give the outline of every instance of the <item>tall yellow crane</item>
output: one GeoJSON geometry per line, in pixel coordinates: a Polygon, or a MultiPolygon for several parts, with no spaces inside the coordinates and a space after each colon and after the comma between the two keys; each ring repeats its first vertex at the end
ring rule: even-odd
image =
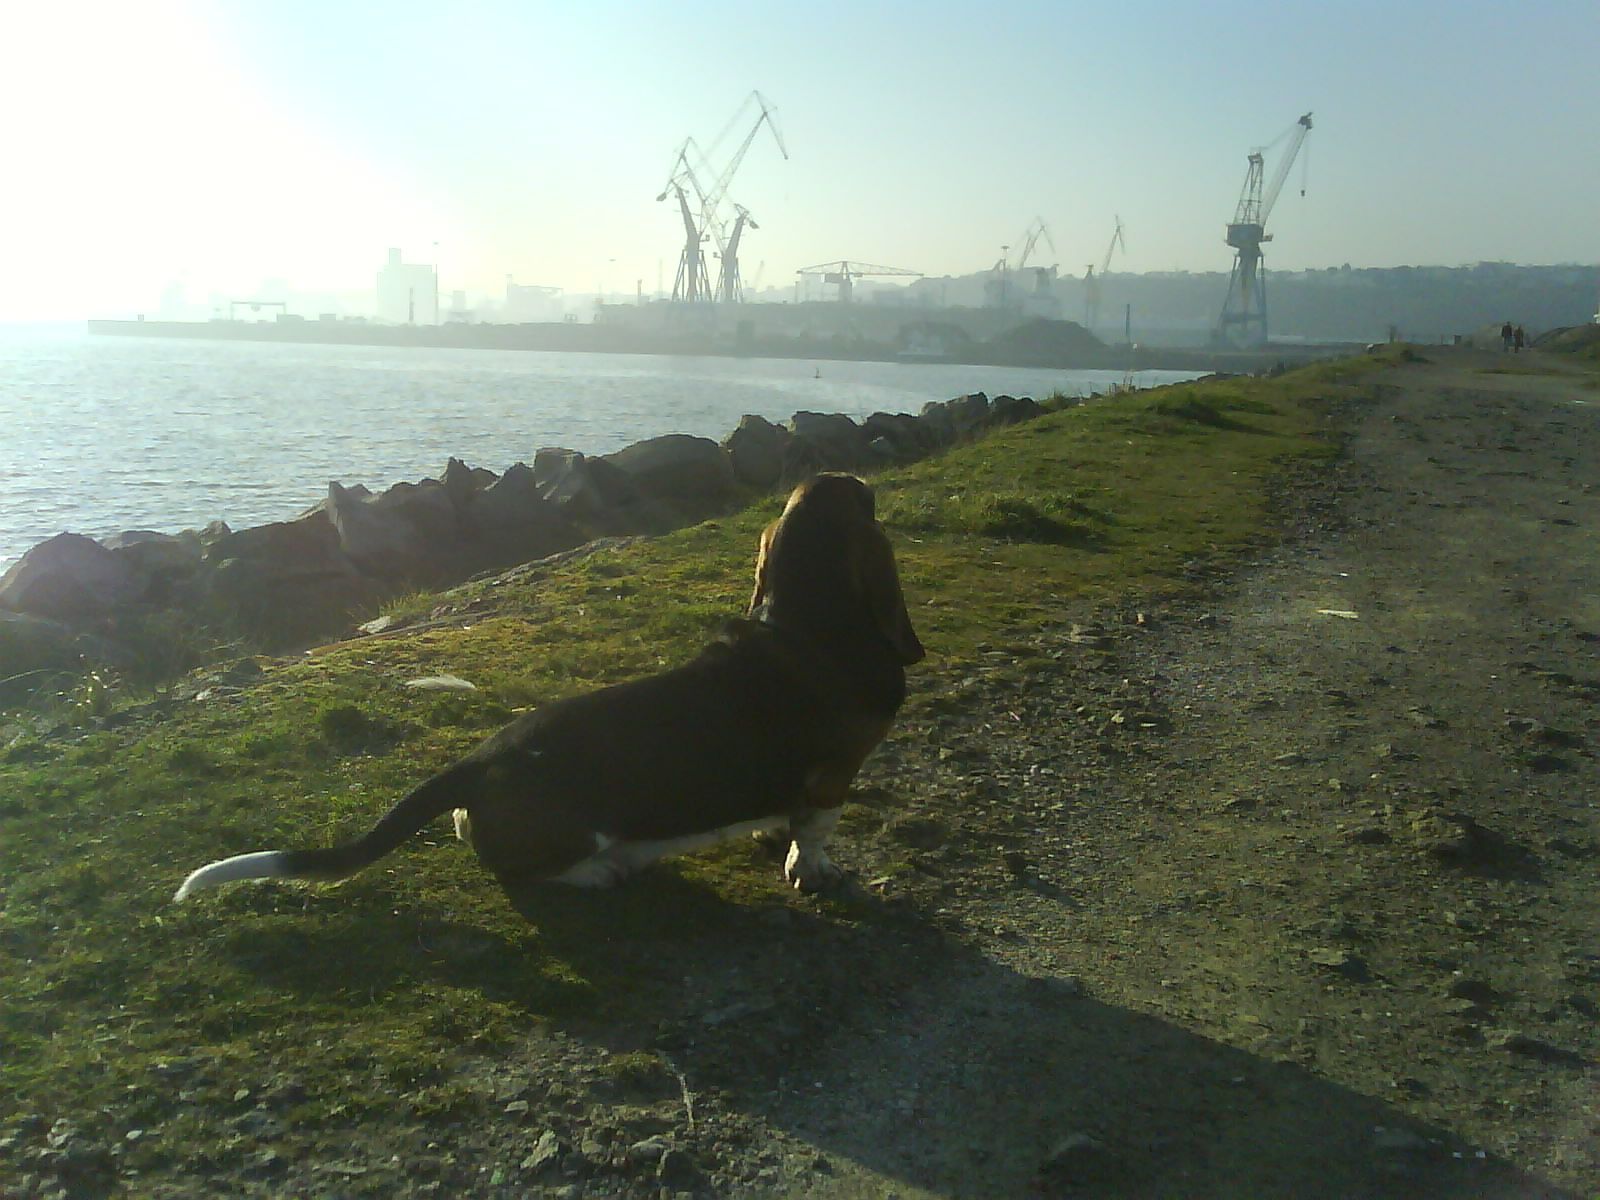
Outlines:
{"type": "MultiPolygon", "coordinates": [[[[1218,342],[1264,344],[1269,338],[1261,244],[1273,238],[1264,229],[1290,170],[1312,127],[1312,112],[1306,112],[1270,145],[1258,148],[1249,153],[1247,172],[1233,221],[1227,226],[1225,242],[1237,251],[1228,292],[1216,333],[1218,342]],[[1269,185],[1263,186],[1265,153],[1285,140],[1289,140],[1269,185]]],[[[1302,180],[1301,195],[1306,191],[1302,180]]]]}

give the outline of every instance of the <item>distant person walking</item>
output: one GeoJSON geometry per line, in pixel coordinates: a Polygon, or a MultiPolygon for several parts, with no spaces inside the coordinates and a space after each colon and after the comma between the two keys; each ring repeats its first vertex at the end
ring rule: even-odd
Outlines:
{"type": "Polygon", "coordinates": [[[1514,333],[1513,327],[1510,322],[1505,322],[1501,328],[1500,335],[1502,339],[1502,348],[1503,352],[1509,352],[1511,349],[1514,333]]]}
{"type": "Polygon", "coordinates": [[[1513,334],[1513,349],[1514,353],[1520,353],[1526,342],[1526,336],[1523,328],[1520,324],[1515,327],[1513,334]]]}

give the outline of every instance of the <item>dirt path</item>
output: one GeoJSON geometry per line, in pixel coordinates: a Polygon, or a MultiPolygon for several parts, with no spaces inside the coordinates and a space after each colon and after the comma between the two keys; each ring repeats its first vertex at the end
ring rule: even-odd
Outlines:
{"type": "Polygon", "coordinates": [[[1352,409],[1350,459],[1308,512],[1300,539],[1222,586],[1204,610],[1182,607],[1039,643],[1045,666],[971,680],[954,714],[903,735],[876,776],[901,793],[897,769],[937,782],[885,827],[890,841],[909,820],[920,878],[909,887],[952,937],[862,1030],[800,1056],[762,1120],[830,1153],[835,1173],[807,1182],[785,1171],[785,1191],[816,1194],[1143,1196],[1533,1196],[1594,1193],[1599,1186],[1600,869],[1593,739],[1600,688],[1600,396],[1578,376],[1486,374],[1503,360],[1455,351],[1386,375],[1377,401],[1352,409]]]}

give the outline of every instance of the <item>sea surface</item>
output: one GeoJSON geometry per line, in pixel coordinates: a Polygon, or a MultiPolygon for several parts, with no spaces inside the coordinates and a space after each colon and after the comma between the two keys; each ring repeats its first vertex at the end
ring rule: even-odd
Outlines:
{"type": "MultiPolygon", "coordinates": [[[[841,412],[860,419],[875,411],[916,412],[924,403],[976,392],[1033,396],[1103,392],[1125,380],[1119,372],[997,368],[955,365],[307,345],[91,336],[79,326],[0,326],[0,570],[37,542],[66,530],[101,538],[130,528],[175,532],[221,519],[236,529],[293,517],[324,498],[329,480],[380,490],[396,482],[439,475],[451,455],[498,472],[550,445],[598,455],[661,433],[690,433],[720,440],[749,412],[781,423],[797,411],[841,412]]],[[[1135,386],[1148,387],[1193,377],[1192,373],[1148,371],[1131,376],[1135,386]]]]}

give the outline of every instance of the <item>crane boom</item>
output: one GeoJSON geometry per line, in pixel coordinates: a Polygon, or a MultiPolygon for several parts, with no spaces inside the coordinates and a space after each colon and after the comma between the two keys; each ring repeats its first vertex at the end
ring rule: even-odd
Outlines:
{"type": "Polygon", "coordinates": [[[1114,232],[1100,268],[1102,276],[1106,273],[1113,255],[1119,244],[1126,254],[1126,246],[1124,238],[1124,227],[1119,216],[1114,216],[1115,225],[1114,232]]]}
{"type": "Polygon", "coordinates": [[[1022,249],[1017,258],[1016,270],[1020,272],[1024,269],[1030,256],[1041,236],[1052,252],[1057,252],[1054,242],[1042,217],[1037,217],[1025,233],[1022,240],[1022,249]]]}
{"type": "Polygon", "coordinates": [[[1312,112],[1307,112],[1298,119],[1294,128],[1291,141],[1284,153],[1261,202],[1260,223],[1265,225],[1297,155],[1312,127],[1312,112]]]}

